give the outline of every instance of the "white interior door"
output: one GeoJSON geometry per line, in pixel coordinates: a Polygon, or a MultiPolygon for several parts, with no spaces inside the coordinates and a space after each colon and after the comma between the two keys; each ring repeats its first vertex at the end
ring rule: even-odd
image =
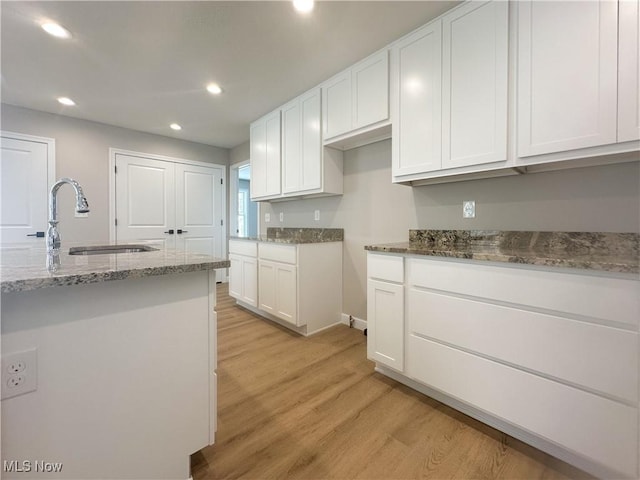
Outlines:
{"type": "Polygon", "coordinates": [[[175,219],[175,163],[128,155],[116,154],[116,238],[119,243],[138,240],[148,240],[163,246],[171,248],[175,246],[175,232],[176,228],[175,219]]]}
{"type": "Polygon", "coordinates": [[[223,202],[221,185],[222,173],[221,169],[194,165],[176,163],[175,167],[176,229],[176,247],[187,252],[201,253],[219,257],[223,257],[223,250],[222,243],[224,238],[222,222],[223,212],[222,206],[223,202]]]}
{"type": "Polygon", "coordinates": [[[47,220],[49,177],[53,178],[53,148],[52,141],[41,141],[20,139],[1,136],[0,168],[1,208],[0,225],[0,243],[20,243],[30,241],[43,241],[44,233],[47,228],[47,220]],[[42,232],[40,237],[34,236],[37,232],[42,232]]]}
{"type": "Polygon", "coordinates": [[[223,167],[190,164],[116,152],[115,157],[116,173],[115,177],[116,219],[115,237],[118,242],[150,241],[168,248],[175,248],[193,253],[202,253],[223,258],[225,254],[223,223],[224,207],[223,167]]]}

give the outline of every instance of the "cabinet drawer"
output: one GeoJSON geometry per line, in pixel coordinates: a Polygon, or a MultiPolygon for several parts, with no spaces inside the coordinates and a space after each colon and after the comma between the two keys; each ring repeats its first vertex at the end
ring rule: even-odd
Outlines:
{"type": "Polygon", "coordinates": [[[407,296],[407,307],[409,332],[434,339],[541,373],[577,385],[635,403],[638,401],[638,333],[587,323],[570,319],[426,291],[411,287],[407,296]]]}
{"type": "Polygon", "coordinates": [[[492,414],[542,437],[592,459],[630,477],[636,477],[638,442],[638,410],[634,408],[525,372],[460,351],[413,335],[408,335],[407,372],[413,378],[479,409],[492,414]]]}
{"type": "Polygon", "coordinates": [[[259,243],[258,251],[260,259],[268,260],[285,263],[293,264],[297,264],[297,248],[295,245],[291,245],[271,243],[259,243]]]}
{"type": "Polygon", "coordinates": [[[523,267],[498,266],[467,262],[411,258],[408,262],[408,285],[482,298],[567,314],[623,323],[637,328],[640,316],[640,282],[634,280],[559,272],[544,271],[523,267]]]}
{"type": "Polygon", "coordinates": [[[253,241],[237,240],[229,240],[229,253],[243,255],[253,257],[257,257],[257,242],[253,241]]]}
{"type": "Polygon", "coordinates": [[[367,258],[367,274],[368,278],[371,278],[399,283],[404,283],[404,258],[401,256],[386,255],[382,254],[368,253],[367,258]]]}

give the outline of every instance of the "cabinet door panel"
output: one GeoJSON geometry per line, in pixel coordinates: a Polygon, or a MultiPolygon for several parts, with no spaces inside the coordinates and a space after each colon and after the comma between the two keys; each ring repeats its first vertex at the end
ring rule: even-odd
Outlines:
{"type": "Polygon", "coordinates": [[[242,259],[242,300],[246,303],[255,307],[258,303],[258,299],[257,295],[258,291],[257,285],[258,281],[257,274],[257,260],[254,258],[248,258],[246,257],[242,259]]]}
{"type": "Polygon", "coordinates": [[[618,101],[618,142],[640,140],[640,10],[638,0],[622,0],[619,4],[619,72],[618,80],[619,84],[618,101]]]}
{"type": "Polygon", "coordinates": [[[305,191],[318,189],[322,189],[322,143],[320,127],[321,119],[321,98],[320,89],[316,89],[300,98],[301,124],[301,164],[300,191],[305,191]]]}
{"type": "Polygon", "coordinates": [[[323,134],[324,140],[347,132],[351,129],[352,122],[351,101],[351,72],[347,71],[336,76],[331,79],[322,87],[323,134]]]}
{"type": "Polygon", "coordinates": [[[229,275],[229,295],[237,299],[242,299],[243,271],[242,261],[242,257],[230,253],[229,258],[230,262],[229,275]]]}
{"type": "Polygon", "coordinates": [[[276,285],[275,281],[276,275],[275,264],[271,262],[259,260],[258,265],[259,287],[258,294],[260,309],[268,313],[273,314],[277,311],[276,306],[276,285]]]}
{"type": "Polygon", "coordinates": [[[450,168],[506,160],[507,135],[508,25],[508,3],[504,1],[472,2],[443,17],[443,102],[442,119],[443,135],[442,168],[450,168]]]}
{"type": "Polygon", "coordinates": [[[283,193],[297,192],[300,188],[301,166],[302,161],[301,154],[301,118],[300,103],[296,100],[282,107],[282,189],[283,193]]]}
{"type": "Polygon", "coordinates": [[[276,303],[277,307],[274,314],[280,318],[297,326],[297,286],[296,267],[290,265],[276,264],[275,269],[275,275],[276,303]]]}
{"type": "Polygon", "coordinates": [[[266,195],[276,195],[280,194],[281,188],[281,135],[280,112],[278,111],[268,117],[266,123],[266,195]]]}
{"type": "Polygon", "coordinates": [[[260,120],[250,125],[250,160],[252,176],[250,185],[251,193],[251,199],[261,198],[266,195],[267,189],[267,185],[266,136],[266,126],[265,122],[260,120]]]}
{"type": "Polygon", "coordinates": [[[437,21],[408,37],[396,46],[392,52],[393,57],[395,82],[393,102],[393,115],[394,119],[392,148],[393,158],[393,176],[399,176],[437,170],[441,168],[441,35],[441,21],[437,21]]]}
{"type": "Polygon", "coordinates": [[[518,155],[522,157],[616,143],[617,91],[617,1],[592,2],[588,1],[562,2],[522,1],[517,3],[518,11],[518,155]]]}
{"type": "Polygon", "coordinates": [[[367,323],[368,327],[367,348],[368,358],[400,371],[404,369],[404,285],[384,282],[369,279],[367,286],[367,323]]]}
{"type": "Polygon", "coordinates": [[[388,51],[386,50],[354,66],[352,76],[353,122],[353,130],[387,119],[389,115],[389,76],[388,51]]]}

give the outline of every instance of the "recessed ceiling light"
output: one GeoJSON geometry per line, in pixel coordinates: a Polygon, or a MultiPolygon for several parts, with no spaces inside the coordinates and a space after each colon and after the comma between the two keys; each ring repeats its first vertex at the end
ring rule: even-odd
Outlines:
{"type": "Polygon", "coordinates": [[[71,38],[71,33],[66,29],[60,25],[56,23],[51,22],[47,22],[42,24],[41,23],[41,27],[48,33],[53,36],[60,38],[71,38]]]}
{"type": "Polygon", "coordinates": [[[293,3],[294,7],[298,12],[303,13],[308,13],[312,11],[314,7],[314,0],[293,0],[293,3]]]}
{"type": "Polygon", "coordinates": [[[209,93],[216,95],[221,93],[222,91],[221,87],[217,84],[216,83],[212,83],[208,85],[207,86],[206,88],[209,93]]]}
{"type": "Polygon", "coordinates": [[[60,97],[56,100],[60,103],[67,106],[72,106],[76,105],[74,101],[71,99],[67,97],[60,97]]]}
{"type": "Polygon", "coordinates": [[[170,128],[177,131],[181,130],[182,128],[179,124],[175,123],[171,123],[173,124],[170,124],[170,128]]]}

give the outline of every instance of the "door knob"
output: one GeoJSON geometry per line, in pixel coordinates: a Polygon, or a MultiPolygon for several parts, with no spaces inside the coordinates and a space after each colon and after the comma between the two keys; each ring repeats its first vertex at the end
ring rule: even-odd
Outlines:
{"type": "Polygon", "coordinates": [[[170,229],[170,230],[164,232],[164,233],[173,234],[174,234],[174,229],[170,229]]]}

